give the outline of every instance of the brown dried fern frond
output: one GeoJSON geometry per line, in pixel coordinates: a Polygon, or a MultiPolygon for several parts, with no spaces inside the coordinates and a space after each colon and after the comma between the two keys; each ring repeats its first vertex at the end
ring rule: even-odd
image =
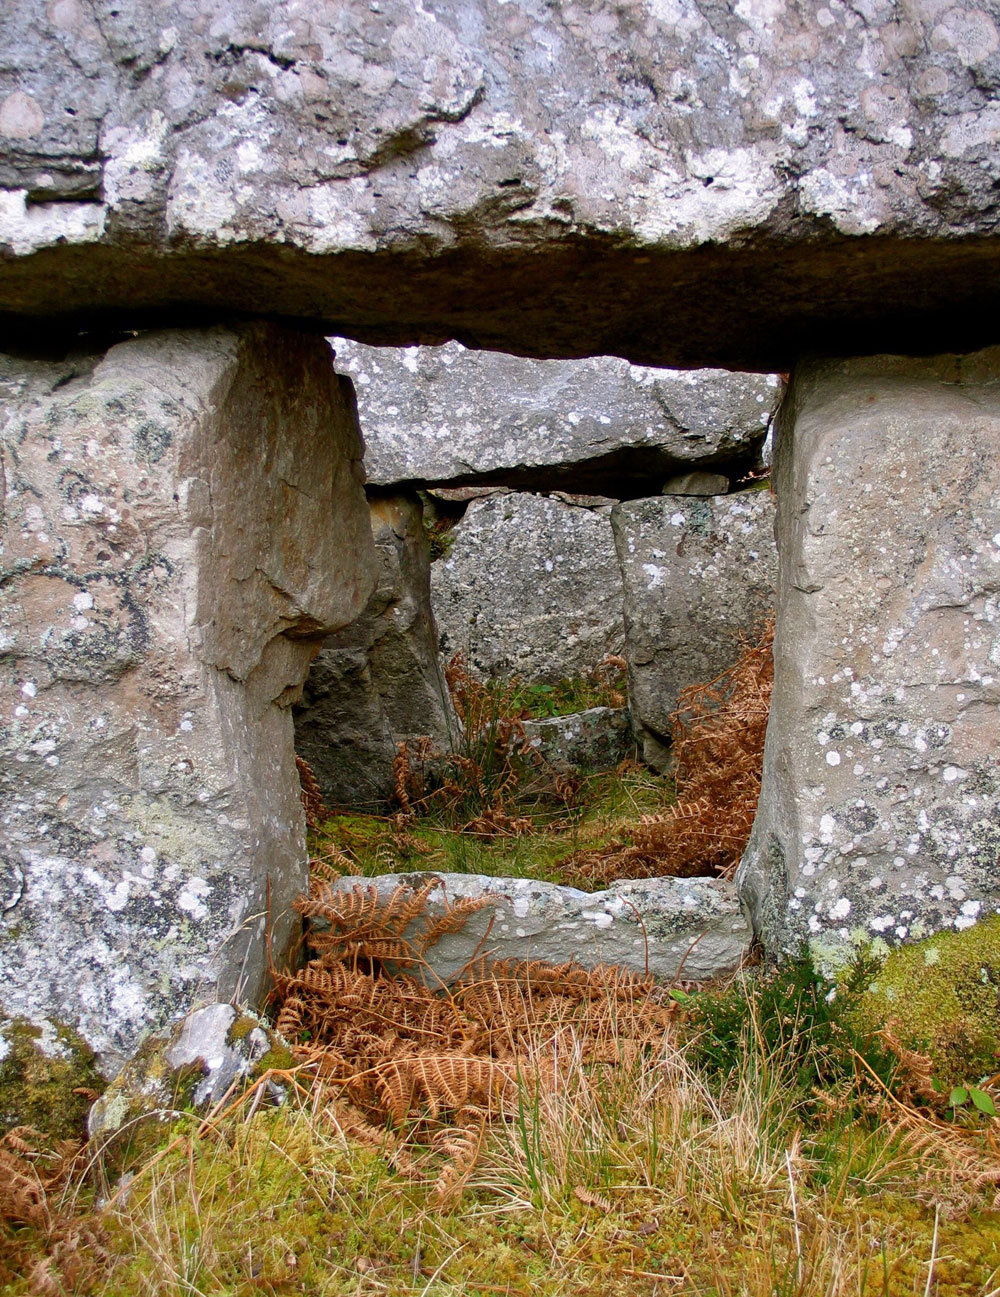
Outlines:
{"type": "Polygon", "coordinates": [[[431,1200],[438,1205],[443,1205],[459,1197],[479,1158],[484,1140],[489,1113],[484,1109],[471,1105],[457,1112],[455,1126],[442,1128],[434,1137],[435,1149],[447,1158],[434,1186],[431,1200]]]}
{"type": "Polygon", "coordinates": [[[374,1068],[374,1083],[385,1110],[396,1122],[402,1122],[418,1104],[424,1105],[432,1117],[437,1118],[442,1111],[455,1113],[473,1103],[492,1115],[499,1115],[503,1109],[503,1100],[512,1098],[516,1088],[509,1069],[489,1058],[472,1056],[456,1052],[440,1054],[421,1054],[388,1059],[374,1068]]]}
{"type": "Polygon", "coordinates": [[[87,1290],[106,1254],[99,1225],[85,1218],[74,1215],[61,1204],[63,1190],[80,1170],[85,1148],[81,1140],[63,1140],[48,1144],[37,1131],[23,1125],[7,1131],[0,1140],[0,1284],[23,1276],[28,1267],[29,1292],[44,1294],[87,1290]],[[18,1255],[17,1231],[26,1225],[44,1236],[47,1255],[29,1266],[27,1258],[18,1255]]]}
{"type": "Polygon", "coordinates": [[[947,1096],[932,1085],[933,1061],[929,1056],[907,1048],[901,1043],[896,1034],[899,1022],[892,1022],[876,1034],[900,1062],[900,1074],[898,1078],[898,1091],[901,1097],[912,1096],[923,1100],[939,1110],[947,1105],[947,1096]]]}
{"type": "Polygon", "coordinates": [[[561,866],[585,886],[605,886],[618,879],[667,875],[680,876],[715,875],[729,878],[735,871],[750,836],[759,797],[764,744],[773,682],[773,622],[770,618],[755,643],[746,645],[734,665],[712,681],[683,689],[671,718],[677,803],[661,815],[643,817],[628,842],[619,842],[601,849],[570,855],[561,866]]]}
{"type": "Polygon", "coordinates": [[[416,944],[418,951],[423,954],[446,935],[453,934],[461,930],[471,915],[491,906],[494,899],[488,894],[477,897],[463,897],[451,902],[444,893],[444,909],[442,914],[435,918],[428,920],[416,944]]]}
{"type": "Polygon", "coordinates": [[[613,1205],[607,1197],[593,1192],[582,1186],[575,1186],[573,1195],[586,1206],[597,1208],[605,1214],[610,1214],[613,1210],[613,1205]]]}
{"type": "Polygon", "coordinates": [[[299,777],[301,791],[300,795],[305,813],[307,828],[318,831],[324,821],[331,817],[312,767],[301,756],[296,756],[296,765],[299,777]]]}
{"type": "Polygon", "coordinates": [[[500,1117],[516,1096],[518,1079],[547,1088],[558,1084],[557,1056],[610,1064],[637,1051],[660,1049],[672,1027],[674,1005],[652,979],[612,967],[586,969],[575,963],[553,966],[534,961],[490,963],[480,955],[448,989],[432,988],[414,974],[426,949],[446,933],[455,932],[491,898],[444,900],[443,912],[428,912],[432,886],[424,885],[381,899],[371,889],[357,888],[355,895],[336,893],[320,878],[306,911],[322,912],[337,934],[310,931],[306,941],[316,956],[302,969],[277,975],[278,1028],[290,1043],[297,1062],[313,1065],[320,1083],[330,1088],[332,1109],[338,1114],[343,1103],[373,1129],[385,1122],[427,1134],[447,1157],[435,1193],[446,1199],[460,1191],[478,1156],[484,1122],[500,1117]],[[385,952],[405,929],[412,958],[402,966],[385,952]]]}

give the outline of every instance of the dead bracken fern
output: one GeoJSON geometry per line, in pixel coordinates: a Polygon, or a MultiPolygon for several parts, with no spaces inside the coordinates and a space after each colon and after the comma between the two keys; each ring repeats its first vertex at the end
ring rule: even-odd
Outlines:
{"type": "Polygon", "coordinates": [[[322,823],[330,818],[330,813],[325,803],[319,784],[311,767],[301,756],[295,756],[301,789],[301,798],[308,828],[315,831],[321,827],[322,823]]]}
{"type": "Polygon", "coordinates": [[[347,1131],[389,1124],[388,1153],[397,1158],[405,1145],[398,1132],[405,1125],[446,1159],[434,1189],[440,1199],[459,1192],[476,1162],[488,1122],[512,1113],[526,1077],[538,1085],[555,1085],[560,1055],[595,1064],[617,1064],[623,1051],[662,1047],[677,1006],[653,980],[618,968],[488,961],[480,955],[446,988],[427,969],[425,954],[443,935],[459,930],[472,914],[490,904],[489,896],[442,903],[432,913],[428,905],[439,879],[414,887],[401,886],[382,899],[375,887],[336,888],[320,873],[296,907],[308,922],[307,943],[314,957],[300,970],[276,974],[277,1028],[291,1044],[297,1062],[312,1066],[328,1100],[330,1118],[347,1131]]]}
{"type": "Polygon", "coordinates": [[[728,878],[735,871],[750,836],[760,791],[764,742],[773,685],[773,649],[774,623],[770,618],[756,642],[747,645],[734,665],[711,682],[688,687],[680,693],[678,706],[671,718],[677,802],[661,814],[642,817],[629,842],[578,855],[567,862],[588,885],[603,885],[623,877],[716,875],[728,878]]]}
{"type": "Polygon", "coordinates": [[[437,752],[426,737],[399,745],[393,765],[395,797],[402,825],[421,815],[435,814],[461,830],[483,837],[519,836],[532,830],[534,822],[518,808],[527,800],[545,798],[564,801],[570,791],[529,742],[516,702],[516,681],[484,683],[470,673],[461,654],[454,655],[444,673],[460,727],[451,752],[437,752]]]}
{"type": "Polygon", "coordinates": [[[28,1291],[41,1297],[63,1297],[64,1292],[84,1291],[103,1263],[105,1255],[99,1226],[62,1205],[61,1194],[80,1168],[83,1151],[82,1140],[61,1140],[49,1145],[34,1129],[22,1126],[11,1129],[0,1137],[0,1286],[28,1274],[28,1291]],[[39,1261],[27,1248],[23,1254],[19,1245],[23,1230],[45,1240],[46,1255],[39,1261]]]}

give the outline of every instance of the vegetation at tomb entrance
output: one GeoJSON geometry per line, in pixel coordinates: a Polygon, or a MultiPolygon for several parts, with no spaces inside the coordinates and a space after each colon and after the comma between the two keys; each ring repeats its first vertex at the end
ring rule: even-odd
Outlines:
{"type": "MultiPolygon", "coordinates": [[[[658,987],[608,971],[479,969],[445,995],[425,990],[407,969],[389,971],[377,952],[413,909],[412,898],[378,910],[364,897],[332,903],[320,870],[305,908],[326,914],[332,939],[313,947],[307,970],[279,978],[279,1019],[290,1037],[293,1063],[260,1077],[207,1114],[179,1111],[152,1129],[133,1165],[124,1167],[98,1146],[50,1145],[22,1130],[0,1140],[0,1290],[7,1296],[78,1293],[118,1297],[245,1297],[255,1293],[435,1297],[485,1292],[515,1297],[677,1293],[685,1297],[987,1297],[1000,1283],[1000,1119],[967,1106],[957,1109],[924,1081],[945,1067],[979,1067],[975,1054],[959,1061],[950,1040],[939,1054],[916,1055],[887,1031],[871,1031],[872,998],[909,976],[910,949],[887,959],[862,954],[835,989],[802,960],[778,970],[751,968],[721,988],[658,987]],[[276,1082],[285,1096],[278,1106],[268,1093],[276,1082]]],[[[971,969],[983,950],[964,933],[946,939],[948,957],[971,969]]],[[[941,937],[912,948],[932,967],[941,937]]],[[[934,1048],[943,1021],[921,1028],[925,1047],[934,1048]]],[[[995,1098],[996,1078],[974,1075],[995,1098]]]]}
{"type": "Polygon", "coordinates": [[[468,742],[442,771],[415,751],[399,753],[396,813],[385,817],[327,814],[306,766],[301,769],[313,851],[310,892],[297,903],[306,923],[306,965],[277,972],[271,1014],[286,1042],[210,1112],[192,1110],[192,1076],[179,1076],[164,1118],[134,1118],[127,1137],[83,1142],[82,1115],[99,1081],[86,1058],[83,1072],[20,1050],[1,1075],[70,1117],[73,1128],[43,1129],[35,1102],[0,1137],[0,1292],[7,1297],[249,1297],[253,1293],[420,1297],[575,1297],[598,1292],[615,1297],[994,1297],[1000,1288],[1000,918],[898,950],[862,948],[833,985],[804,958],[776,968],[752,964],[725,985],[664,984],[616,969],[474,961],[445,989],[426,976],[428,951],[442,933],[456,931],[483,900],[461,901],[429,914],[429,885],[380,899],[360,878],[354,892],[333,887],[339,874],[463,869],[595,882],[594,863],[616,859],[632,871],[658,842],[660,863],[719,861],[712,817],[671,813],[701,787],[738,786],[744,802],[752,791],[769,691],[767,639],[750,646],[735,671],[688,695],[678,712],[680,800],[667,780],[632,764],[586,778],[556,777],[525,750],[522,721],[504,691],[451,679],[468,742]]]}

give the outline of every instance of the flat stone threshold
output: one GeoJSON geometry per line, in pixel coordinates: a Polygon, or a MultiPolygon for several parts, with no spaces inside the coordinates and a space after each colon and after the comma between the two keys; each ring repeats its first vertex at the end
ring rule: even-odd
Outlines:
{"type": "Polygon", "coordinates": [[[557,964],[573,959],[587,968],[605,962],[670,980],[680,974],[685,981],[706,981],[736,972],[749,948],[752,935],[741,911],[733,881],[710,877],[679,878],[671,877],[623,881],[596,893],[534,879],[431,872],[383,874],[366,880],[346,876],[335,888],[346,891],[373,884],[384,898],[402,884],[418,889],[432,878],[441,883],[428,900],[429,913],[441,913],[445,896],[451,901],[490,894],[494,903],[471,916],[460,932],[447,935],[425,954],[434,974],[447,983],[479,952],[493,959],[540,960],[557,964]]]}

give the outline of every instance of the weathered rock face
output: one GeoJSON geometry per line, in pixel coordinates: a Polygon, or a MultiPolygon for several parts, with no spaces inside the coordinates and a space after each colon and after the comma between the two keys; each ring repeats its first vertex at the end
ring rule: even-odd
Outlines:
{"type": "Polygon", "coordinates": [[[90,1110],[87,1123],[89,1136],[107,1146],[117,1132],[134,1135],[136,1125],[144,1120],[172,1121],[178,1109],[207,1108],[231,1095],[239,1084],[260,1080],[273,1099],[282,1100],[287,1092],[275,1081],[264,1076],[272,1068],[286,1068],[293,1063],[291,1052],[283,1038],[265,1021],[244,1009],[239,1011],[230,1003],[214,1002],[200,1006],[171,1027],[150,1034],[90,1110]]]}
{"type": "Polygon", "coordinates": [[[599,706],[577,713],[523,721],[526,739],[551,768],[560,773],[588,773],[613,769],[624,760],[635,755],[635,740],[628,708],[599,706]]]}
{"type": "MultiPolygon", "coordinates": [[[[482,875],[444,874],[439,877],[449,901],[489,894],[493,903],[471,916],[459,932],[448,934],[425,952],[433,976],[447,982],[482,952],[492,959],[539,960],[558,964],[572,959],[587,968],[604,962],[669,979],[674,978],[682,964],[684,978],[697,981],[728,975],[737,970],[749,945],[751,933],[741,913],[732,882],[713,878],[662,878],[618,883],[604,891],[592,893],[532,879],[496,878],[482,875]]],[[[371,880],[384,900],[401,884],[418,887],[432,875],[383,875],[371,880]]],[[[442,910],[442,891],[432,892],[426,911],[435,918],[442,910]]],[[[344,878],[337,886],[349,892],[358,886],[358,879],[344,878]]]]}
{"type": "Polygon", "coordinates": [[[611,515],[623,586],[630,707],[646,761],[665,767],[671,717],[681,688],[712,679],[735,662],[743,636],[756,634],[773,606],[777,574],[777,560],[774,535],[774,499],[766,488],[707,498],[673,496],[631,501],[615,506],[611,515]]]}
{"type": "Polygon", "coordinates": [[[431,593],[444,655],[462,652],[474,673],[498,677],[519,674],[530,680],[552,680],[579,675],[595,668],[607,654],[623,652],[621,586],[607,508],[585,509],[527,493],[509,493],[474,501],[452,533],[454,539],[448,554],[431,565],[431,593]]]}
{"type": "Polygon", "coordinates": [[[255,997],[265,974],[263,937],[268,879],[273,937],[279,949],[290,933],[289,903],[305,879],[304,828],[297,792],[290,709],[322,636],[358,615],[374,582],[371,536],[360,475],[361,446],[348,382],[335,377],[324,341],[265,324],[231,329],[154,333],[60,361],[0,357],[4,599],[0,613],[0,865],[2,888],[0,1004],[11,1014],[47,1015],[76,1025],[110,1068],[147,1028],[185,1011],[195,993],[255,997]]]}
{"type": "Polygon", "coordinates": [[[377,585],[362,616],[346,630],[328,638],[312,667],[295,721],[297,752],[309,762],[329,805],[375,808],[393,793],[393,763],[398,743],[428,735],[438,751],[449,751],[457,725],[437,653],[437,634],[430,602],[430,563],[419,498],[403,494],[370,499],[371,521],[379,567],[377,585]]]}
{"type": "Polygon", "coordinates": [[[763,441],[779,388],[778,378],[709,371],[673,372],[632,365],[609,355],[580,361],[533,361],[514,356],[469,351],[455,343],[438,348],[374,348],[334,338],[338,368],[351,376],[357,388],[360,415],[366,441],[365,467],[370,483],[497,483],[523,490],[595,491],[614,498],[653,493],[682,466],[693,464],[746,465],[763,441]]]}
{"type": "Polygon", "coordinates": [[[782,952],[809,940],[821,958],[846,949],[855,936],[892,942],[947,927],[962,929],[1000,906],[1000,766],[1000,459],[1000,349],[969,355],[916,360],[892,357],[810,363],[800,367],[781,415],[776,451],[780,567],[774,689],[757,823],[739,874],[742,898],[768,948],[782,952]]]}
{"type": "Polygon", "coordinates": [[[0,312],[80,317],[102,309],[134,323],[137,311],[232,309],[320,320],[328,330],[388,343],[446,340],[549,356],[614,353],[645,363],[783,369],[799,350],[849,332],[854,347],[926,345],[946,328],[995,330],[992,296],[1000,253],[995,237],[1000,36],[991,8],[936,2],[815,5],[794,0],[634,0],[629,5],[449,0],[328,3],[180,0],[168,9],[142,0],[24,0],[5,7],[2,30],[0,239],[9,253],[0,287],[0,312]]]}

